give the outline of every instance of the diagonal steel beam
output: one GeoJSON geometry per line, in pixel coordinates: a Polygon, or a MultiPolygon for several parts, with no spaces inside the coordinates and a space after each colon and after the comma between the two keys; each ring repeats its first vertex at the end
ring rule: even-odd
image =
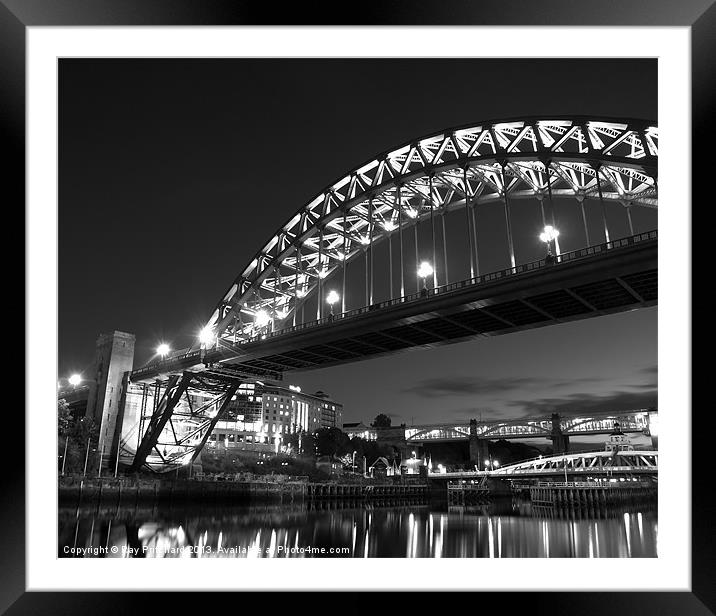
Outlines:
{"type": "Polygon", "coordinates": [[[228,386],[224,399],[215,416],[211,420],[199,444],[195,446],[191,459],[192,464],[203,449],[210,435],[214,429],[217,423],[224,415],[233,397],[240,385],[239,383],[233,383],[228,386]]]}
{"type": "Polygon", "coordinates": [[[171,378],[164,394],[156,410],[152,416],[146,431],[138,447],[129,471],[136,472],[143,466],[149,453],[156,444],[160,435],[171,416],[177,403],[190,384],[193,375],[188,372],[181,375],[176,375],[171,378]]]}

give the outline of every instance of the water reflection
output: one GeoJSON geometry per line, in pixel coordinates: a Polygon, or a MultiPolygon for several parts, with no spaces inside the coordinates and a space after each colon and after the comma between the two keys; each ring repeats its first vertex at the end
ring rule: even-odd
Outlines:
{"type": "Polygon", "coordinates": [[[431,504],[409,504],[380,506],[348,502],[202,509],[133,509],[108,511],[84,510],[60,510],[58,557],[161,558],[407,557],[462,558],[558,557],[656,557],[657,521],[656,511],[643,507],[638,510],[614,509],[596,512],[552,512],[549,516],[528,504],[509,500],[476,507],[459,507],[431,504]]]}

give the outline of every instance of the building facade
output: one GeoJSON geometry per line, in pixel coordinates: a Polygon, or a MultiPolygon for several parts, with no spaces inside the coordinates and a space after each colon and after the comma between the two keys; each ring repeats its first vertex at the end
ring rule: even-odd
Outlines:
{"type": "Polygon", "coordinates": [[[335,427],[341,429],[343,407],[322,390],[313,394],[303,393],[299,387],[257,382],[242,385],[228,409],[226,419],[217,423],[207,443],[209,450],[226,449],[235,449],[264,452],[271,451],[277,452],[281,450],[284,435],[299,433],[312,433],[322,428],[335,427]]]}

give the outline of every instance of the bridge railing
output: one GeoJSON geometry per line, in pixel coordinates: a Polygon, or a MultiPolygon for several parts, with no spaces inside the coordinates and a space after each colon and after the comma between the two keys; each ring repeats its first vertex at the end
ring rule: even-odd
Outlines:
{"type": "MultiPolygon", "coordinates": [[[[540,269],[553,267],[554,263],[548,263],[546,257],[538,260],[459,281],[376,303],[341,313],[293,326],[289,326],[266,334],[257,334],[249,337],[237,344],[243,344],[266,338],[270,338],[314,327],[331,323],[377,310],[419,300],[508,277],[525,273],[540,269]]],[[[637,244],[641,242],[658,238],[658,230],[651,231],[572,251],[563,253],[555,257],[555,264],[570,262],[612,250],[637,244]]]]}
{"type": "MultiPolygon", "coordinates": [[[[623,487],[624,482],[616,482],[600,480],[594,480],[596,481],[578,482],[546,482],[538,481],[535,487],[563,487],[586,488],[618,488],[623,487]]],[[[630,483],[646,483],[638,480],[627,482],[630,483]]]]}

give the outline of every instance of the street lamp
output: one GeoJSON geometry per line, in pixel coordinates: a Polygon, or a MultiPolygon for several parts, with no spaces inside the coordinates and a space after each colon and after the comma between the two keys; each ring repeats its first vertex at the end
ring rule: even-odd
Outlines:
{"type": "Polygon", "coordinates": [[[81,375],[77,374],[73,374],[69,377],[68,381],[73,387],[77,387],[82,381],[82,379],[81,375]]]}
{"type": "Polygon", "coordinates": [[[199,334],[200,348],[200,361],[205,364],[205,359],[206,353],[208,349],[212,344],[214,340],[214,333],[213,329],[209,324],[201,330],[199,334]]]}
{"type": "Polygon", "coordinates": [[[484,460],[485,467],[491,469],[489,470],[493,470],[496,468],[500,466],[500,465],[499,461],[495,460],[493,460],[491,455],[489,455],[489,458],[484,460]]]}
{"type": "Polygon", "coordinates": [[[255,313],[255,325],[260,328],[264,327],[268,324],[270,320],[270,316],[266,310],[261,309],[255,313]]]}
{"type": "Polygon", "coordinates": [[[326,298],[327,303],[330,305],[330,318],[332,319],[334,316],[334,305],[340,298],[339,294],[335,290],[331,290],[328,294],[326,298]]]}
{"type": "Polygon", "coordinates": [[[548,263],[554,263],[554,256],[552,255],[551,244],[559,235],[559,231],[553,227],[549,225],[544,227],[544,231],[539,236],[541,241],[545,242],[547,246],[547,255],[546,259],[548,263]]]}
{"type": "Polygon", "coordinates": [[[430,263],[424,260],[420,265],[418,269],[418,276],[422,278],[423,282],[423,288],[421,292],[422,295],[427,295],[428,288],[427,290],[426,278],[433,275],[434,270],[430,263]]]}
{"type": "Polygon", "coordinates": [[[171,349],[170,349],[169,345],[165,343],[161,343],[157,348],[156,353],[163,358],[164,358],[169,354],[171,349]]]}
{"type": "Polygon", "coordinates": [[[212,326],[207,325],[200,331],[199,336],[199,340],[202,346],[207,349],[211,345],[214,340],[214,334],[212,326]]]}

